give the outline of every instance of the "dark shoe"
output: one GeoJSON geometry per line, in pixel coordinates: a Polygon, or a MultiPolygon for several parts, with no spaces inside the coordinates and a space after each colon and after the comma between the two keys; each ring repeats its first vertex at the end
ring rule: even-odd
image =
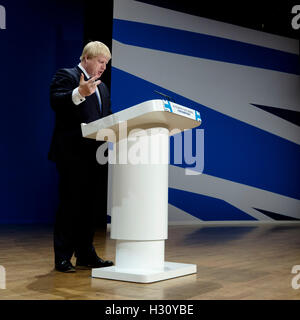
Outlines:
{"type": "Polygon", "coordinates": [[[71,263],[71,262],[67,260],[62,260],[64,261],[60,261],[60,262],[55,264],[55,270],[66,273],[70,273],[75,272],[75,268],[74,267],[71,263]]]}
{"type": "Polygon", "coordinates": [[[80,269],[88,269],[95,268],[108,267],[113,265],[113,262],[108,260],[106,260],[106,261],[97,256],[90,259],[83,259],[77,258],[76,265],[76,269],[77,267],[80,269]]]}

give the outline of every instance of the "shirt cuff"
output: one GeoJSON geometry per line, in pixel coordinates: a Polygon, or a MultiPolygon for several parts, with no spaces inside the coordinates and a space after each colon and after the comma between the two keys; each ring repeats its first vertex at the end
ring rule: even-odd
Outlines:
{"type": "Polygon", "coordinates": [[[79,105],[81,103],[86,100],[84,96],[83,98],[79,92],[78,87],[74,89],[72,93],[72,100],[75,105],[79,105]]]}

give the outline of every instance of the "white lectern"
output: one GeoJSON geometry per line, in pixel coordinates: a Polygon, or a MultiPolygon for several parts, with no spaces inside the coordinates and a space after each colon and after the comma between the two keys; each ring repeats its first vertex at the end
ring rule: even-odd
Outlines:
{"type": "MultiPolygon", "coordinates": [[[[92,277],[146,283],[158,281],[185,275],[196,273],[196,265],[170,262],[164,262],[165,250],[165,242],[168,230],[168,173],[169,151],[169,135],[175,134],[181,131],[199,126],[201,121],[199,112],[171,102],[162,100],[150,100],[88,124],[81,124],[83,137],[105,141],[113,142],[113,149],[109,148],[109,159],[112,178],[111,183],[111,238],[116,240],[116,249],[115,266],[92,269],[92,277]]],[[[102,154],[97,154],[100,158],[102,154]]]]}

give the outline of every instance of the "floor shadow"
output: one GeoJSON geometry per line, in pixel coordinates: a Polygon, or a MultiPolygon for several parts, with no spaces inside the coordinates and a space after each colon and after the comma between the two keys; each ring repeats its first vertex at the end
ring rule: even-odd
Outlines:
{"type": "Polygon", "coordinates": [[[184,239],[184,244],[194,245],[199,244],[214,245],[220,243],[227,243],[236,240],[240,239],[249,233],[254,231],[258,227],[252,226],[222,226],[218,227],[212,226],[214,227],[202,227],[186,235],[184,239]]]}
{"type": "Polygon", "coordinates": [[[84,295],[85,291],[90,285],[90,270],[81,270],[80,272],[70,273],[62,273],[52,269],[49,273],[37,276],[34,279],[31,283],[27,285],[27,289],[35,292],[41,294],[41,298],[50,299],[81,299],[84,295]]]}

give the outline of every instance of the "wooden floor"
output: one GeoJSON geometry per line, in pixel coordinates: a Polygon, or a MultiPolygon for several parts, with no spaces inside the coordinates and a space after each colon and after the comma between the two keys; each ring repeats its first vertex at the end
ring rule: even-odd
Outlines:
{"type": "MultiPolygon", "coordinates": [[[[0,300],[11,299],[23,300],[34,299],[50,300],[63,299],[77,300],[96,299],[114,300],[133,299],[152,299],[156,300],[173,299],[244,299],[248,300],[259,299],[300,299],[300,289],[296,290],[292,288],[291,283],[293,276],[291,270],[294,265],[300,265],[300,224],[263,225],[237,226],[169,226],[169,238],[166,242],[166,261],[198,264],[197,274],[150,284],[141,284],[118,281],[97,279],[90,278],[90,270],[79,270],[73,274],[64,274],[53,270],[52,226],[0,226],[0,263],[5,269],[6,273],[5,290],[0,279],[0,300]]],[[[99,255],[107,259],[114,260],[114,241],[109,239],[109,231],[105,239],[99,232],[95,239],[95,246],[99,255]]]]}

